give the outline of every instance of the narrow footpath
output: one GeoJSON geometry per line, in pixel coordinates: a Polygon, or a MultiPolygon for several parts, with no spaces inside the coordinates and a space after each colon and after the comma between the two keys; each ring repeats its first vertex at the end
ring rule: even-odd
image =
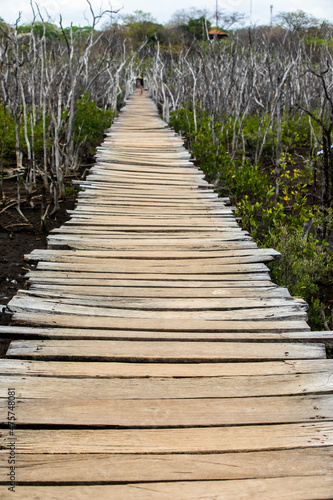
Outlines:
{"type": "Polygon", "coordinates": [[[272,282],[266,263],[280,256],[274,249],[259,249],[247,233],[239,227],[228,199],[219,198],[192,160],[182,141],[158,116],[156,107],[148,97],[135,92],[110,130],[85,181],[79,181],[80,191],[69,221],[49,235],[48,250],[34,250],[26,259],[34,266],[28,274],[28,288],[20,291],[7,306],[13,314],[11,327],[0,326],[0,333],[13,337],[5,359],[1,359],[0,498],[5,499],[169,500],[196,499],[324,500],[333,498],[333,360],[326,359],[325,345],[333,342],[333,332],[311,332],[307,322],[306,303],[272,282]]]}

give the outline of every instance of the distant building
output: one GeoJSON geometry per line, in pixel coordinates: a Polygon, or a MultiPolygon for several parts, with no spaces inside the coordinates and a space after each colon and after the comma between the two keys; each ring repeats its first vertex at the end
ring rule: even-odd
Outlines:
{"type": "Polygon", "coordinates": [[[209,39],[212,40],[216,39],[219,40],[228,37],[228,34],[220,29],[213,28],[208,31],[209,39]]]}

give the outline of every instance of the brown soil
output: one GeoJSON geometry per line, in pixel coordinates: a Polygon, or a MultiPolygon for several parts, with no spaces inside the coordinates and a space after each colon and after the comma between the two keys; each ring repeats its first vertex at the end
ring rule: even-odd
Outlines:
{"type": "MultiPolygon", "coordinates": [[[[45,227],[41,229],[41,215],[42,211],[41,200],[41,186],[37,187],[33,195],[33,207],[22,192],[21,210],[28,223],[20,215],[14,203],[16,196],[16,180],[4,178],[3,183],[4,197],[0,203],[0,325],[9,325],[11,321],[11,316],[6,310],[6,305],[19,290],[27,287],[26,273],[35,266],[24,260],[24,255],[29,254],[34,248],[47,248],[47,235],[52,229],[60,226],[69,218],[66,211],[74,208],[76,194],[70,194],[65,199],[60,201],[60,210],[53,216],[47,216],[45,227]]],[[[11,339],[1,335],[0,340],[0,358],[4,357],[11,339]]],[[[68,187],[72,186],[72,178],[68,178],[66,183],[68,187]]],[[[52,213],[52,203],[49,212],[52,213]]],[[[46,200],[47,204],[52,200],[46,200]]]]}

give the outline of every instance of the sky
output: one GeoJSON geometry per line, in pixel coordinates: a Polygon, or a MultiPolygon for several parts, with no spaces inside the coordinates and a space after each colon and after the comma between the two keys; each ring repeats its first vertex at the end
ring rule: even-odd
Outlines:
{"type": "MultiPolygon", "coordinates": [[[[254,25],[269,24],[271,15],[271,4],[273,7],[273,16],[281,12],[288,12],[301,10],[319,19],[326,19],[333,23],[333,0],[218,0],[219,9],[227,12],[238,12],[246,15],[246,25],[252,24],[254,25]]],[[[216,8],[216,0],[165,0],[158,2],[154,0],[109,0],[90,0],[96,14],[103,10],[110,9],[110,4],[113,11],[121,8],[121,14],[130,14],[138,10],[151,13],[157,22],[163,24],[167,23],[176,11],[193,7],[199,9],[205,9],[213,13],[216,8]]],[[[86,0],[37,0],[41,11],[47,20],[47,12],[53,23],[59,24],[59,15],[62,15],[64,26],[68,26],[72,23],[77,26],[83,26],[91,24],[91,15],[86,0]]],[[[13,24],[21,11],[21,24],[28,23],[32,18],[30,0],[0,0],[0,15],[6,22],[13,24]]],[[[104,17],[104,24],[108,22],[111,17],[104,17]]]]}

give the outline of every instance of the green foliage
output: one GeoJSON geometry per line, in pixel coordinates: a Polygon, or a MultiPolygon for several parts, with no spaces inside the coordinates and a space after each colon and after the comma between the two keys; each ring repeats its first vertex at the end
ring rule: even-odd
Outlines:
{"type": "Polygon", "coordinates": [[[311,135],[309,124],[309,118],[305,115],[301,115],[297,113],[293,115],[284,114],[282,121],[282,135],[281,140],[283,145],[289,150],[293,147],[304,147],[310,145],[311,135]]]}
{"type": "Polygon", "coordinates": [[[0,26],[2,30],[1,29],[0,36],[4,36],[3,35],[2,31],[5,31],[3,32],[8,33],[9,27],[7,23],[6,23],[2,17],[0,17],[0,26]]]}
{"type": "Polygon", "coordinates": [[[134,49],[139,48],[142,43],[146,41],[148,45],[153,45],[164,40],[165,36],[165,27],[157,23],[150,13],[143,12],[142,10],[136,10],[134,14],[128,15],[124,17],[125,31],[127,37],[131,40],[134,49]]]}
{"type": "MultiPolygon", "coordinates": [[[[188,108],[183,108],[171,114],[170,122],[176,131],[185,136],[195,158],[209,180],[227,189],[237,208],[236,214],[242,218],[242,224],[261,247],[272,247],[281,252],[283,258],[270,264],[273,281],[282,286],[287,286],[291,295],[303,297],[309,303],[309,322],[313,329],[323,329],[322,317],[325,306],[322,302],[320,288],[322,284],[329,286],[332,280],[333,256],[324,236],[332,233],[333,219],[332,210],[327,210],[325,214],[317,207],[309,205],[307,196],[312,180],[312,170],[305,164],[298,168],[291,153],[286,153],[281,156],[279,166],[279,196],[276,200],[276,187],[273,183],[276,175],[276,171],[264,170],[258,165],[253,165],[246,159],[233,160],[225,153],[226,135],[220,122],[212,125],[209,115],[201,110],[197,111],[197,131],[195,132],[193,111],[188,108]],[[312,228],[308,232],[304,230],[306,223],[312,228]]],[[[307,118],[302,116],[294,116],[285,118],[283,129],[285,144],[301,146],[309,140],[309,126],[307,118]]],[[[256,115],[246,119],[245,130],[248,137],[258,133],[259,119],[256,115]]]]}
{"type": "MultiPolygon", "coordinates": [[[[270,115],[267,113],[262,116],[256,115],[249,115],[244,118],[242,130],[246,143],[250,149],[255,150],[257,143],[262,144],[267,127],[269,127],[263,152],[264,159],[271,158],[274,156],[276,137],[276,131],[270,122],[270,115]]],[[[285,113],[282,118],[282,126],[281,143],[284,151],[289,152],[295,148],[310,147],[311,141],[311,130],[309,124],[309,119],[306,115],[298,113],[291,114],[285,113]]],[[[231,117],[230,122],[231,129],[233,127],[233,120],[231,117]]],[[[315,125],[315,130],[318,128],[315,125]]]]}
{"type": "MultiPolygon", "coordinates": [[[[5,117],[4,107],[0,105],[0,146],[2,143],[2,139],[4,135],[4,148],[3,152],[4,158],[4,164],[9,164],[15,161],[15,149],[16,145],[14,121],[13,114],[7,109],[5,117]]],[[[34,138],[32,138],[31,121],[31,117],[28,113],[27,120],[28,126],[27,133],[31,146],[34,139],[35,151],[36,157],[43,152],[43,129],[41,120],[36,119],[36,123],[33,128],[33,132],[34,138]]],[[[24,126],[23,120],[21,118],[19,125],[19,138],[21,151],[25,154],[27,154],[27,146],[25,141],[24,126]]],[[[47,116],[46,128],[50,119],[47,116]]]]}
{"type": "Polygon", "coordinates": [[[246,195],[246,193],[251,193],[251,198],[256,199],[262,199],[265,195],[268,189],[269,181],[267,177],[260,169],[258,165],[252,165],[247,159],[240,164],[238,164],[229,160],[225,162],[225,166],[222,172],[226,186],[235,198],[240,198],[246,195]]]}
{"type": "MultiPolygon", "coordinates": [[[[110,126],[117,112],[110,110],[103,110],[97,107],[94,101],[91,100],[88,92],[82,98],[77,100],[74,127],[75,140],[76,144],[81,144],[81,153],[91,156],[95,154],[95,149],[103,140],[104,130],[110,126]]],[[[15,136],[14,119],[11,113],[7,110],[5,119],[4,107],[0,105],[0,146],[4,135],[4,164],[10,164],[15,162],[15,136]]],[[[37,116],[36,123],[33,128],[33,138],[31,127],[31,117],[28,113],[27,120],[28,127],[27,133],[31,146],[34,140],[35,157],[42,157],[44,147],[43,130],[43,126],[41,117],[37,116]]],[[[25,140],[24,127],[24,123],[21,118],[19,125],[20,148],[24,155],[28,154],[25,140]]],[[[51,148],[51,140],[47,135],[47,149],[51,148]]],[[[50,118],[47,114],[46,119],[46,131],[48,128],[50,118]]]]}
{"type": "Polygon", "coordinates": [[[77,195],[79,191],[79,187],[77,186],[73,186],[71,187],[66,187],[65,190],[67,195],[75,196],[77,195]]]}
{"type": "Polygon", "coordinates": [[[299,9],[299,10],[292,12],[280,12],[278,16],[276,16],[276,20],[280,21],[282,26],[284,26],[291,31],[298,32],[303,30],[304,31],[312,27],[319,25],[319,20],[313,16],[299,9]]]}
{"type": "Polygon", "coordinates": [[[200,17],[195,19],[190,19],[187,24],[184,24],[180,26],[185,32],[193,38],[200,40],[207,40],[207,30],[209,31],[211,29],[211,25],[210,21],[203,16],[200,17]]]}
{"type": "Polygon", "coordinates": [[[2,142],[4,137],[4,148],[3,153],[4,159],[4,163],[9,163],[15,159],[15,137],[14,120],[12,115],[7,109],[5,117],[5,110],[2,104],[0,107],[0,149],[2,146],[2,142]]]}
{"type": "Polygon", "coordinates": [[[116,112],[109,110],[103,110],[98,107],[94,101],[90,100],[90,96],[87,91],[80,100],[79,98],[76,103],[76,109],[74,125],[75,142],[79,144],[84,142],[83,151],[86,155],[91,155],[95,154],[95,149],[103,140],[103,135],[106,128],[110,127],[113,120],[116,115],[116,112]]]}
{"type": "MultiPolygon", "coordinates": [[[[65,34],[67,38],[71,38],[71,33],[75,41],[86,40],[89,36],[91,33],[93,28],[89,26],[80,27],[74,26],[70,26],[72,27],[68,27],[64,28],[64,34],[65,34]]],[[[63,38],[63,34],[61,33],[62,38],[63,38]]]]}
{"type": "Polygon", "coordinates": [[[272,204],[267,209],[262,202],[251,203],[246,195],[242,201],[238,203],[238,215],[242,215],[242,222],[262,247],[272,247],[281,252],[281,259],[269,264],[272,280],[282,286],[286,286],[292,296],[301,296],[309,305],[308,319],[312,329],[323,329],[322,316],[320,311],[324,311],[325,306],[321,301],[320,287],[323,285],[328,286],[332,285],[333,256],[328,244],[323,238],[320,242],[317,236],[325,225],[327,234],[331,231],[332,213],[324,217],[319,210],[311,209],[314,220],[311,231],[307,237],[304,233],[304,223],[308,222],[305,216],[298,213],[293,216],[287,213],[282,203],[272,204]]]}
{"type": "Polygon", "coordinates": [[[153,17],[151,13],[148,13],[141,10],[135,10],[133,14],[129,14],[124,17],[124,23],[128,25],[128,24],[139,23],[156,23],[156,21],[154,17],[153,17]]]}
{"type": "Polygon", "coordinates": [[[45,29],[45,37],[51,40],[59,39],[60,35],[60,31],[58,27],[52,23],[44,22],[35,22],[34,24],[30,24],[18,26],[17,31],[20,34],[27,34],[33,31],[34,35],[40,38],[43,36],[45,29]]]}
{"type": "Polygon", "coordinates": [[[261,172],[258,165],[253,165],[247,160],[234,161],[226,153],[225,143],[226,143],[225,133],[221,131],[221,123],[217,122],[212,126],[210,116],[206,112],[199,110],[197,118],[197,133],[195,131],[193,111],[183,108],[171,114],[170,119],[170,125],[179,133],[186,136],[193,153],[198,163],[210,182],[218,179],[222,182],[223,186],[229,190],[232,196],[236,198],[245,195],[250,192],[253,198],[259,198],[264,197],[269,185],[269,181],[267,176],[261,172]]]}
{"type": "Polygon", "coordinates": [[[333,263],[333,256],[327,251],[327,243],[324,241],[320,242],[312,232],[308,237],[304,239],[301,229],[291,233],[287,225],[278,227],[275,232],[271,234],[270,242],[272,246],[282,253],[281,260],[271,264],[272,277],[274,281],[286,285],[292,295],[302,296],[309,304],[317,295],[319,290],[318,285],[323,282],[328,282],[333,263]]]}

